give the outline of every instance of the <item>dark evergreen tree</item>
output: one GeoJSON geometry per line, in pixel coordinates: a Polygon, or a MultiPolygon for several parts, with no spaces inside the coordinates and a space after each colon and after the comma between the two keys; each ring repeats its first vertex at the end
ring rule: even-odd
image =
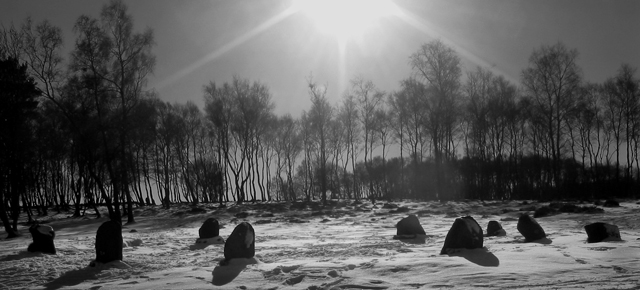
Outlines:
{"type": "Polygon", "coordinates": [[[27,65],[19,65],[18,60],[13,58],[0,61],[0,202],[0,216],[9,238],[16,236],[17,228],[17,222],[20,212],[20,197],[28,188],[28,182],[27,175],[32,165],[31,159],[33,155],[31,151],[34,147],[33,128],[33,123],[37,115],[38,98],[41,93],[37,88],[34,80],[27,74],[27,65]],[[13,222],[10,225],[7,214],[9,210],[13,222]],[[6,208],[5,200],[9,200],[10,209],[6,208]]]}

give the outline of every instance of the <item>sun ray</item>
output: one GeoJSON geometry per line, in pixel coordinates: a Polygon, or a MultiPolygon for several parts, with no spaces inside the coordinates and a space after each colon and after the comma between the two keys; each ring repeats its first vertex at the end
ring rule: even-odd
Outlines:
{"type": "Polygon", "coordinates": [[[429,19],[420,18],[405,10],[398,7],[398,11],[395,15],[408,24],[431,37],[435,38],[439,38],[447,45],[451,47],[463,57],[481,67],[489,69],[505,77],[510,81],[516,83],[519,81],[511,76],[512,75],[507,74],[500,69],[491,64],[478,55],[470,51],[463,46],[448,37],[446,33],[428,20],[429,19]]]}
{"type": "Polygon", "coordinates": [[[296,0],[290,7],[275,15],[259,25],[169,76],[154,86],[159,90],[168,87],[204,65],[220,57],[294,14],[303,12],[313,19],[321,32],[333,35],[337,41],[338,55],[337,69],[341,82],[338,86],[340,90],[346,89],[347,67],[347,45],[350,40],[364,33],[374,25],[380,19],[384,17],[396,17],[430,37],[439,38],[446,44],[452,47],[463,57],[480,66],[489,68],[513,81],[517,81],[476,54],[471,52],[447,36],[445,32],[427,19],[420,18],[389,0],[296,0]]]}
{"type": "Polygon", "coordinates": [[[390,0],[293,0],[292,6],[296,13],[300,13],[306,15],[313,23],[319,33],[327,35],[334,38],[337,44],[338,56],[337,62],[338,88],[340,92],[344,91],[348,86],[347,66],[348,54],[348,45],[350,41],[361,37],[366,33],[374,29],[382,18],[395,16],[399,11],[398,7],[390,0]]]}
{"type": "Polygon", "coordinates": [[[178,71],[156,85],[157,89],[159,90],[169,86],[191,73],[202,66],[220,57],[226,53],[265,31],[271,27],[279,23],[296,12],[293,6],[274,16],[256,27],[236,38],[230,42],[206,55],[188,66],[178,71]]]}
{"type": "Polygon", "coordinates": [[[361,35],[376,25],[378,21],[382,18],[390,16],[397,12],[397,7],[392,1],[388,0],[294,0],[292,7],[297,11],[304,14],[310,18],[320,32],[335,36],[340,41],[345,41],[352,37],[361,35]]]}
{"type": "Polygon", "coordinates": [[[339,41],[338,44],[338,73],[339,79],[338,88],[339,92],[340,92],[344,91],[347,87],[347,83],[346,60],[346,42],[344,41],[339,41]]]}

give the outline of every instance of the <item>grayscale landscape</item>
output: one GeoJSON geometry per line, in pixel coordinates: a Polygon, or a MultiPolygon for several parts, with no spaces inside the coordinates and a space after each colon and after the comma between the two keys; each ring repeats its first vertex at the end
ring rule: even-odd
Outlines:
{"type": "Polygon", "coordinates": [[[100,0],[0,1],[0,289],[506,289],[638,289],[640,269],[640,74],[640,0],[483,0],[100,0]]]}

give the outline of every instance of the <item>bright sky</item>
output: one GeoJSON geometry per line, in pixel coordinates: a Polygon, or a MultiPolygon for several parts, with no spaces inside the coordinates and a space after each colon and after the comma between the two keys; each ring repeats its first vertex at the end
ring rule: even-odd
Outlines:
{"type": "MultiPolygon", "coordinates": [[[[580,54],[578,62],[587,81],[600,82],[613,75],[623,62],[640,69],[640,1],[548,0],[535,1],[493,0],[480,1],[474,0],[395,0],[391,2],[367,0],[335,7],[327,5],[349,2],[328,0],[329,4],[310,4],[289,0],[180,1],[162,0],[124,0],[133,16],[136,32],[148,27],[154,30],[156,45],[153,50],[157,58],[155,73],[149,80],[149,87],[155,88],[163,100],[183,103],[189,100],[203,106],[202,87],[212,81],[219,83],[231,80],[234,75],[263,82],[270,87],[278,114],[290,113],[295,116],[311,107],[305,79],[312,73],[317,82],[328,85],[328,98],[334,103],[338,101],[354,76],[360,76],[375,83],[377,87],[388,92],[397,90],[401,80],[410,76],[409,57],[422,44],[438,38],[456,50],[463,60],[464,70],[473,70],[478,65],[488,67],[514,81],[519,81],[521,72],[527,65],[529,56],[534,49],[561,41],[568,47],[577,49],[580,54]]],[[[37,22],[45,18],[63,29],[66,49],[71,50],[74,44],[73,24],[82,13],[97,17],[106,1],[65,0],[47,1],[31,1],[0,0],[0,22],[7,27],[12,21],[18,25],[29,15],[37,22]]]]}

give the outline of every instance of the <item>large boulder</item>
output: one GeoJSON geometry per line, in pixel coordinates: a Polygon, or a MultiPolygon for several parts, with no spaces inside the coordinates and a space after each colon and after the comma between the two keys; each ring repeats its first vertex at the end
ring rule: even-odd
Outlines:
{"type": "Polygon", "coordinates": [[[51,254],[56,254],[56,249],[54,244],[55,232],[51,226],[38,224],[36,223],[29,228],[29,232],[31,233],[33,241],[28,247],[28,252],[39,252],[51,254]]]}
{"type": "Polygon", "coordinates": [[[477,222],[470,215],[465,217],[457,218],[446,236],[444,244],[440,254],[448,254],[453,249],[459,249],[464,248],[468,249],[483,248],[483,233],[481,228],[477,222]]]}
{"type": "Polygon", "coordinates": [[[95,246],[96,252],[96,262],[105,263],[123,259],[122,249],[123,245],[122,228],[119,222],[113,221],[106,221],[97,230],[95,246]]]}
{"type": "Polygon", "coordinates": [[[621,240],[620,232],[616,225],[609,224],[601,222],[598,222],[586,225],[584,228],[588,236],[587,243],[596,243],[601,242],[607,240],[621,240]]]}
{"type": "Polygon", "coordinates": [[[541,239],[546,238],[546,234],[543,229],[536,220],[527,214],[522,214],[519,219],[517,226],[517,230],[525,237],[525,241],[528,242],[541,239]]]}
{"type": "Polygon", "coordinates": [[[207,239],[219,236],[219,222],[214,218],[208,218],[199,229],[199,238],[202,239],[207,239]]]}
{"type": "Polygon", "coordinates": [[[404,237],[411,238],[415,237],[417,235],[424,235],[426,234],[418,219],[416,215],[412,214],[404,218],[403,218],[396,224],[397,232],[396,238],[400,238],[404,237]]]}
{"type": "Polygon", "coordinates": [[[487,226],[487,231],[486,236],[505,236],[506,234],[505,230],[503,229],[501,225],[498,221],[492,220],[491,222],[490,220],[487,226]]]}
{"type": "Polygon", "coordinates": [[[224,250],[225,262],[235,258],[253,258],[255,254],[255,232],[252,226],[247,222],[242,222],[235,228],[225,243],[224,250]]]}

